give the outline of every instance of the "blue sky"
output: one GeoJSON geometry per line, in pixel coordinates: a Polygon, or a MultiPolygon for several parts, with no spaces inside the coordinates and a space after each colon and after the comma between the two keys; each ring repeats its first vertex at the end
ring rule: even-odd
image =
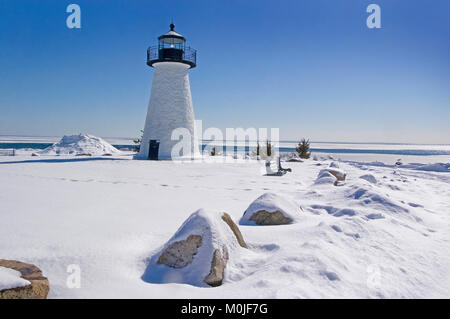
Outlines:
{"type": "Polygon", "coordinates": [[[352,0],[294,0],[290,1],[238,0],[171,1],[117,0],[64,1],[60,0],[0,0],[0,135],[18,135],[55,136],[84,132],[105,137],[137,137],[145,121],[153,71],[145,63],[147,46],[156,44],[156,37],[167,31],[172,17],[177,31],[185,35],[190,45],[198,50],[198,67],[189,73],[196,118],[203,120],[203,127],[280,127],[280,138],[290,140],[305,137],[318,141],[450,143],[450,1],[374,0],[368,1],[352,0]],[[82,13],[82,29],[66,28],[66,6],[72,2],[80,5],[82,13]],[[381,29],[368,29],[366,25],[366,8],[371,2],[381,6],[381,29]]]}

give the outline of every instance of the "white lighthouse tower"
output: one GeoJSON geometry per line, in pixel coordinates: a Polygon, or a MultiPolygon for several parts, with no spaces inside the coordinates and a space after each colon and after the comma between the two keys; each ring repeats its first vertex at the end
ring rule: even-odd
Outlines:
{"type": "Polygon", "coordinates": [[[198,155],[198,144],[195,134],[195,124],[188,69],[196,67],[196,50],[186,46],[186,39],[174,30],[175,25],[171,24],[170,31],[158,38],[158,46],[150,47],[147,52],[147,64],[154,68],[154,73],[150,99],[140,150],[135,158],[155,160],[172,158],[173,147],[183,139],[184,148],[177,147],[176,156],[192,158],[198,155]],[[182,132],[182,138],[178,133],[182,132]]]}

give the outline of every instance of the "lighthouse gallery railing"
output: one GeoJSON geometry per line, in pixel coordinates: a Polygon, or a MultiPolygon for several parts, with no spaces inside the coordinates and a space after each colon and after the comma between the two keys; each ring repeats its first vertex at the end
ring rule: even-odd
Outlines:
{"type": "Polygon", "coordinates": [[[178,51],[182,54],[180,55],[167,55],[162,51],[168,49],[161,49],[157,46],[153,46],[148,48],[147,53],[147,63],[158,61],[189,62],[187,63],[196,65],[196,50],[190,47],[186,47],[184,50],[172,49],[178,51]]]}

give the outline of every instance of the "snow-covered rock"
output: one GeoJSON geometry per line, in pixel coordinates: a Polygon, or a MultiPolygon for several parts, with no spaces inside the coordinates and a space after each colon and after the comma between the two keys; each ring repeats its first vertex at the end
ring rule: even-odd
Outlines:
{"type": "Polygon", "coordinates": [[[318,175],[314,183],[314,184],[318,185],[329,184],[333,184],[336,182],[336,178],[330,173],[328,169],[324,169],[320,170],[318,175]]]}
{"type": "Polygon", "coordinates": [[[47,296],[50,288],[48,279],[42,275],[42,271],[34,265],[21,262],[21,261],[0,259],[0,299],[45,299],[47,296]]]}
{"type": "Polygon", "coordinates": [[[101,138],[94,136],[86,134],[80,134],[78,135],[64,136],[59,142],[52,145],[40,152],[41,155],[93,155],[116,154],[121,152],[107,142],[101,138]]]}
{"type": "Polygon", "coordinates": [[[331,174],[339,181],[344,181],[346,178],[346,173],[341,169],[330,166],[331,167],[326,168],[327,171],[331,174]]]}
{"type": "Polygon", "coordinates": [[[210,212],[200,209],[191,215],[159,252],[152,257],[143,278],[146,282],[159,283],[167,283],[171,282],[182,283],[198,286],[220,286],[224,278],[225,269],[229,259],[234,257],[234,253],[246,245],[237,226],[228,214],[210,212]]]}
{"type": "Polygon", "coordinates": [[[276,225],[289,224],[298,221],[301,216],[300,209],[294,202],[281,195],[273,193],[265,193],[251,203],[240,220],[240,225],[276,225]]]}
{"type": "Polygon", "coordinates": [[[338,181],[345,181],[347,175],[344,170],[343,170],[339,168],[339,164],[333,160],[327,168],[321,170],[318,175],[316,179],[315,184],[330,184],[337,185],[338,181]]]}

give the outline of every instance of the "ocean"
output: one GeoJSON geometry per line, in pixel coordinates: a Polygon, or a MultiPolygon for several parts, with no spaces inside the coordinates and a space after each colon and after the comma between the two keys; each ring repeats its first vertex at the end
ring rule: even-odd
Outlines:
{"type": "MultiPolygon", "coordinates": [[[[318,143],[316,141],[310,149],[312,153],[348,154],[365,154],[394,155],[427,156],[446,155],[450,155],[450,145],[430,145],[386,144],[379,143],[375,144],[367,143],[368,144],[358,143],[332,143],[328,142],[318,143]]],[[[23,142],[18,143],[6,142],[0,142],[0,149],[34,149],[38,150],[45,149],[54,143],[45,143],[23,142]]],[[[223,146],[222,152],[230,153],[237,152],[251,152],[255,150],[255,147],[243,146],[223,146]]],[[[279,153],[286,153],[295,152],[295,144],[291,146],[292,142],[286,141],[280,141],[279,153]]],[[[113,144],[114,147],[121,150],[130,150],[134,149],[135,145],[131,144],[113,144]]],[[[211,145],[203,144],[201,149],[211,148],[211,145]]]]}

